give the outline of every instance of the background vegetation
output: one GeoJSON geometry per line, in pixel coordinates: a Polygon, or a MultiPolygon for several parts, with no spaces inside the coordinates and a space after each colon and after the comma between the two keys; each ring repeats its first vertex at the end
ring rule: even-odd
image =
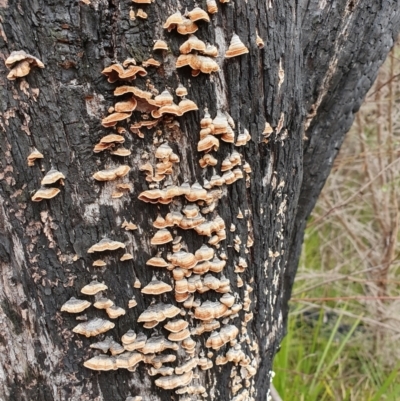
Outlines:
{"type": "Polygon", "coordinates": [[[303,251],[292,299],[289,332],[275,361],[274,369],[275,373],[274,386],[284,401],[345,400],[357,401],[400,400],[400,317],[399,232],[400,130],[400,46],[396,45],[382,68],[343,145],[307,228],[303,251]]]}

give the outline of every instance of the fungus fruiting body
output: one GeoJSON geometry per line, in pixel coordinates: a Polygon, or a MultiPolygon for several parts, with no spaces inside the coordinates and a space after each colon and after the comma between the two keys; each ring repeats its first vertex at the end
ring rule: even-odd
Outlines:
{"type": "Polygon", "coordinates": [[[16,78],[23,77],[29,74],[32,67],[44,68],[44,64],[37,58],[33,56],[28,54],[25,51],[21,50],[19,51],[13,51],[10,55],[5,61],[6,67],[11,70],[7,76],[8,80],[15,80],[16,78]]]}

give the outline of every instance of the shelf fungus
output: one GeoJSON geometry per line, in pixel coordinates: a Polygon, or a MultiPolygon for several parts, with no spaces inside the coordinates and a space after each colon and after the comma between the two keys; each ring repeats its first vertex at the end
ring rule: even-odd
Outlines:
{"type": "Polygon", "coordinates": [[[130,65],[126,70],[121,64],[114,64],[102,70],[102,74],[104,74],[107,78],[108,82],[113,83],[117,81],[118,79],[123,80],[132,80],[136,78],[136,74],[143,77],[147,75],[146,70],[142,67],[134,65],[130,65]]]}
{"type": "Polygon", "coordinates": [[[211,333],[210,337],[207,339],[206,343],[206,347],[208,348],[212,348],[216,350],[222,347],[222,346],[235,339],[239,333],[239,329],[235,326],[231,325],[226,325],[218,332],[215,331],[211,333]]]}
{"type": "Polygon", "coordinates": [[[148,18],[148,14],[142,9],[140,8],[137,10],[136,17],[143,19],[147,19],[148,18]]]}
{"type": "Polygon", "coordinates": [[[259,49],[263,49],[265,44],[264,43],[263,39],[259,36],[258,32],[256,30],[256,44],[259,49]]]}
{"type": "Polygon", "coordinates": [[[182,319],[177,319],[175,320],[170,320],[165,326],[164,324],[164,328],[173,333],[177,333],[187,328],[188,326],[188,322],[182,319]]]}
{"type": "Polygon", "coordinates": [[[107,353],[113,341],[112,337],[106,337],[106,339],[102,341],[96,343],[92,343],[90,346],[90,348],[97,349],[101,350],[103,353],[107,353]]]}
{"type": "Polygon", "coordinates": [[[205,301],[202,305],[196,308],[195,311],[194,317],[197,319],[202,320],[208,320],[217,319],[223,316],[223,315],[228,309],[227,305],[222,304],[218,301],[215,302],[211,301],[205,301]]]}
{"type": "Polygon", "coordinates": [[[121,226],[121,228],[123,228],[127,231],[132,231],[137,229],[138,228],[135,224],[131,222],[127,222],[125,219],[121,226]]]}
{"type": "Polygon", "coordinates": [[[162,352],[167,349],[170,349],[176,351],[180,348],[179,347],[178,345],[165,339],[165,337],[161,336],[154,336],[149,338],[143,348],[142,347],[139,351],[144,354],[153,354],[162,352]]]}
{"type": "Polygon", "coordinates": [[[125,350],[130,351],[138,350],[142,349],[145,345],[147,340],[147,337],[142,333],[138,333],[134,341],[124,344],[124,346],[125,350]]]}
{"type": "Polygon", "coordinates": [[[94,295],[101,291],[107,290],[108,288],[105,284],[101,283],[96,280],[93,280],[93,281],[86,285],[81,289],[81,293],[85,294],[86,295],[94,295]]]}
{"type": "Polygon", "coordinates": [[[40,183],[42,184],[40,185],[49,185],[54,184],[58,181],[60,180],[61,184],[63,184],[63,180],[65,179],[65,175],[57,170],[53,168],[47,172],[40,183]]]}
{"type": "Polygon", "coordinates": [[[155,380],[155,384],[159,387],[164,388],[162,389],[168,390],[175,389],[175,388],[188,385],[192,381],[193,377],[193,371],[188,372],[181,375],[174,375],[158,378],[160,379],[155,380]]]}
{"type": "Polygon", "coordinates": [[[188,11],[188,16],[191,21],[194,21],[203,20],[207,22],[210,22],[210,19],[206,11],[197,6],[194,9],[189,12],[188,11]]]}
{"type": "Polygon", "coordinates": [[[133,255],[129,253],[125,253],[125,254],[121,256],[120,261],[124,261],[131,260],[133,259],[133,255]]]}
{"type": "Polygon", "coordinates": [[[121,242],[111,240],[108,238],[103,238],[101,241],[95,244],[91,247],[89,248],[88,253],[101,252],[106,251],[110,251],[115,250],[120,248],[125,249],[125,244],[121,242]]]}
{"type": "Polygon", "coordinates": [[[93,268],[94,267],[104,267],[108,264],[107,263],[100,259],[96,260],[92,263],[93,268]]]}
{"type": "Polygon", "coordinates": [[[163,40],[157,40],[154,45],[153,48],[153,50],[168,50],[168,47],[167,43],[163,40]]]}
{"type": "Polygon", "coordinates": [[[7,76],[7,79],[11,80],[15,80],[16,78],[23,77],[29,74],[31,68],[35,67],[44,68],[44,64],[37,58],[29,54],[22,50],[17,51],[13,51],[5,61],[6,67],[11,70],[7,76]]]}
{"type": "Polygon", "coordinates": [[[109,350],[112,356],[115,356],[121,354],[125,351],[123,346],[117,342],[116,341],[112,341],[110,344],[110,346],[109,350]]]}
{"type": "Polygon", "coordinates": [[[108,308],[106,308],[106,312],[109,317],[109,318],[114,319],[126,314],[126,312],[123,308],[113,305],[108,308]]]}
{"type": "Polygon", "coordinates": [[[92,305],[89,301],[77,299],[75,297],[71,297],[70,300],[69,300],[62,305],[61,310],[62,311],[70,313],[80,313],[92,305]]]}
{"type": "Polygon", "coordinates": [[[110,169],[102,170],[93,174],[93,178],[98,181],[113,181],[119,178],[121,178],[125,176],[129,173],[130,169],[130,167],[126,165],[121,165],[121,166],[114,168],[110,169]]]}
{"type": "Polygon", "coordinates": [[[179,49],[181,54],[187,54],[191,52],[193,50],[201,52],[204,52],[206,49],[206,44],[202,41],[192,34],[189,37],[180,47],[179,49]]]}
{"type": "Polygon", "coordinates": [[[167,267],[168,265],[168,263],[162,258],[160,253],[156,255],[158,256],[153,257],[146,262],[146,266],[147,265],[155,267],[167,267]]]}
{"type": "Polygon", "coordinates": [[[192,253],[190,253],[183,251],[179,251],[172,254],[170,262],[175,266],[179,267],[183,269],[192,269],[198,262],[198,261],[192,253]]]}
{"type": "Polygon", "coordinates": [[[140,322],[148,322],[155,321],[159,322],[163,321],[168,318],[172,318],[176,316],[180,313],[180,309],[175,306],[171,304],[158,303],[154,305],[149,306],[139,317],[137,321],[140,322]]]}
{"type": "Polygon", "coordinates": [[[43,154],[39,152],[35,147],[32,152],[29,154],[27,158],[28,166],[34,166],[34,164],[35,160],[44,158],[43,154]]]}
{"type": "Polygon", "coordinates": [[[131,116],[132,112],[125,113],[121,112],[115,112],[111,114],[103,119],[102,120],[101,124],[102,122],[103,127],[112,127],[116,125],[119,121],[122,121],[129,118],[131,116]]]}
{"type": "Polygon", "coordinates": [[[142,64],[145,67],[157,67],[161,66],[161,63],[157,60],[151,57],[146,60],[143,61],[142,64]]]}
{"type": "Polygon", "coordinates": [[[189,35],[195,33],[198,29],[198,27],[196,23],[189,19],[185,17],[182,18],[183,22],[180,24],[178,24],[176,28],[178,33],[182,35],[189,35]]]}
{"type": "Polygon", "coordinates": [[[179,375],[186,373],[191,371],[198,366],[199,360],[199,358],[195,358],[197,357],[193,358],[189,358],[186,362],[185,361],[182,365],[175,367],[175,373],[179,375]]]}
{"type": "Polygon", "coordinates": [[[168,340],[175,342],[179,342],[182,341],[187,338],[190,337],[190,332],[187,328],[177,332],[171,332],[168,336],[168,340]]]}
{"type": "Polygon", "coordinates": [[[93,306],[98,309],[106,309],[114,305],[114,302],[111,300],[107,298],[99,298],[94,304],[93,306]]]}
{"type": "Polygon", "coordinates": [[[159,295],[167,292],[172,291],[172,287],[168,284],[164,282],[163,281],[157,280],[155,276],[154,275],[150,283],[145,286],[141,291],[142,293],[150,295],[159,295]]]}
{"type": "Polygon", "coordinates": [[[168,30],[169,32],[177,27],[178,25],[183,23],[183,18],[181,13],[180,12],[176,12],[167,18],[166,22],[164,23],[163,28],[168,30]]]}
{"type": "Polygon", "coordinates": [[[128,308],[132,308],[136,306],[137,306],[137,302],[134,296],[128,301],[128,308]]]}
{"type": "Polygon", "coordinates": [[[137,336],[135,332],[131,329],[130,329],[121,337],[121,341],[123,345],[127,345],[133,343],[136,339],[137,336]]]}
{"type": "Polygon", "coordinates": [[[178,97],[183,97],[187,95],[188,93],[186,88],[180,83],[176,89],[175,92],[178,97]]]}
{"type": "Polygon", "coordinates": [[[189,66],[192,70],[192,76],[197,76],[200,72],[208,74],[219,71],[219,66],[212,58],[195,54],[181,54],[178,58],[176,62],[176,68],[181,68],[185,66],[189,66]]]}
{"type": "Polygon", "coordinates": [[[31,200],[37,202],[41,201],[44,199],[50,199],[55,197],[60,191],[61,190],[57,188],[45,187],[41,187],[38,191],[37,190],[33,196],[32,196],[31,200]]]}
{"type": "Polygon", "coordinates": [[[151,238],[151,244],[154,245],[160,245],[168,243],[174,240],[170,232],[166,229],[160,229],[162,230],[158,230],[155,235],[151,238]]]}
{"type": "Polygon", "coordinates": [[[174,368],[170,367],[162,367],[157,369],[153,367],[151,368],[150,368],[148,372],[150,376],[154,376],[158,375],[165,376],[169,376],[173,374],[174,372],[174,368]]]}
{"type": "Polygon", "coordinates": [[[247,47],[242,42],[237,34],[233,34],[229,47],[225,54],[225,58],[230,58],[238,56],[245,54],[249,52],[247,47]]]}
{"type": "Polygon", "coordinates": [[[218,8],[217,5],[216,0],[206,0],[207,8],[208,13],[213,14],[218,12],[218,8]]]}
{"type": "Polygon", "coordinates": [[[72,331],[79,334],[85,335],[87,337],[96,336],[100,334],[104,333],[115,327],[115,324],[107,320],[96,318],[86,322],[81,323],[74,327],[72,331]]]}

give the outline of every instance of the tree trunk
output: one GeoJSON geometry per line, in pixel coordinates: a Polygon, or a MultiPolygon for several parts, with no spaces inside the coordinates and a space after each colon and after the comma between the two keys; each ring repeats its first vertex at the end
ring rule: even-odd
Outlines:
{"type": "MultiPolygon", "coordinates": [[[[283,335],[288,303],[299,256],[305,222],[324,183],[343,138],[399,30],[399,7],[396,1],[373,2],[312,0],[308,2],[240,0],[217,4],[218,12],[210,16],[211,22],[198,21],[197,38],[217,46],[219,71],[193,77],[189,67],[175,68],[180,46],[188,37],[162,28],[169,15],[194,9],[194,1],[156,1],[149,5],[115,1],[29,1],[0,0],[0,55],[4,61],[12,51],[23,50],[43,61],[45,69],[32,68],[28,76],[7,81],[8,69],[0,63],[0,262],[1,268],[0,313],[0,400],[124,400],[129,396],[141,396],[143,400],[265,400],[268,394],[273,359],[283,335]],[[151,241],[158,229],[152,225],[159,213],[163,217],[188,205],[190,196],[175,196],[170,204],[148,203],[137,198],[149,188],[149,175],[139,169],[148,161],[156,168],[155,152],[165,140],[180,160],[158,186],[205,183],[215,174],[221,174],[221,162],[235,150],[241,154],[243,177],[219,187],[220,197],[208,209],[203,200],[199,202],[206,222],[222,217],[227,237],[211,248],[227,262],[222,272],[200,275],[205,290],[205,275],[211,280],[229,278],[231,292],[242,309],[236,314],[216,304],[206,312],[220,323],[215,332],[195,333],[202,307],[185,308],[176,298],[175,290],[156,296],[140,292],[154,277],[174,287],[177,262],[170,255],[177,244],[151,245],[151,241]],[[178,368],[173,375],[183,375],[179,367],[190,358],[207,358],[214,364],[209,370],[200,365],[177,379],[182,386],[187,375],[192,387],[160,388],[160,377],[148,374],[155,363],[148,354],[137,353],[142,359],[134,371],[123,369],[95,372],[82,364],[102,352],[89,346],[110,336],[118,343],[129,329],[147,336],[169,336],[165,320],[146,330],[139,318],[146,309],[161,302],[178,306],[197,346],[190,353],[180,341],[162,353],[176,356],[176,361],[163,365],[178,368]],[[114,96],[114,90],[125,84],[143,89],[174,92],[180,82],[188,89],[188,96],[199,108],[178,117],[166,113],[152,129],[142,127],[143,139],[129,128],[151,109],[148,102],[141,100],[130,118],[119,122],[117,127],[125,128],[124,145],[132,154],[125,157],[111,155],[109,150],[93,154],[93,148],[106,134],[117,133],[115,127],[105,128],[101,124],[111,106],[128,98],[114,96]],[[215,167],[200,168],[199,160],[205,153],[197,151],[200,127],[206,107],[214,120],[218,111],[229,113],[234,122],[235,139],[247,130],[252,138],[242,147],[219,139],[219,149],[211,153],[219,162],[215,167]],[[91,306],[78,315],[60,311],[63,304],[73,296],[93,303],[100,296],[84,295],[80,290],[95,278],[109,288],[101,293],[126,311],[125,315],[111,320],[105,311],[91,306]],[[101,71],[110,65],[134,57],[139,65],[151,56],[163,63],[159,68],[147,67],[147,76],[128,82],[109,83],[101,71]],[[65,175],[65,183],[52,185],[61,191],[52,199],[33,202],[32,198],[45,174],[53,167],[65,175]],[[100,318],[110,320],[116,326],[104,334],[88,338],[71,330],[86,319],[100,318]],[[100,182],[91,178],[97,171],[128,164],[130,174],[113,182],[100,182]],[[224,57],[235,32],[250,52],[231,58],[224,57]],[[104,238],[124,243],[125,249],[88,253],[90,248],[104,238]],[[171,264],[166,268],[152,267],[146,263],[159,252],[171,264]],[[206,340],[220,332],[234,334],[218,337],[225,344],[214,350],[206,340]],[[45,156],[28,167],[26,159],[35,146],[45,156]],[[165,39],[169,51],[152,51],[155,39],[165,39]],[[132,183],[132,190],[115,199],[120,183],[132,183]],[[132,18],[140,7],[148,14],[148,19],[132,18]],[[108,263],[104,268],[91,266],[98,258],[108,263]],[[125,221],[137,225],[134,231],[121,227],[125,221]],[[238,360],[220,363],[228,352],[238,360]],[[271,135],[262,135],[267,123],[274,128],[271,135]],[[256,45],[257,33],[265,42],[264,49],[256,45]],[[124,252],[132,254],[134,259],[119,261],[124,252]],[[138,306],[127,308],[133,296],[138,306]],[[243,171],[246,161],[253,172],[243,171]]],[[[173,237],[182,236],[182,249],[193,254],[210,239],[193,229],[184,230],[176,226],[168,228],[173,237]]],[[[222,286],[195,293],[195,302],[218,301],[223,295],[222,286]]],[[[211,239],[217,241],[225,236],[220,225],[211,239]]],[[[116,368],[119,355],[106,360],[116,368]]],[[[198,4],[206,10],[206,0],[198,4]]],[[[208,191],[218,197],[215,188],[208,191]]]]}

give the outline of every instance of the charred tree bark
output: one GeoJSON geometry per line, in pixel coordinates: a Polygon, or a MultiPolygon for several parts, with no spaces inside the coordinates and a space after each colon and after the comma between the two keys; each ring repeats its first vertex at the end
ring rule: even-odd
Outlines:
{"type": "MultiPolygon", "coordinates": [[[[191,77],[190,67],[176,69],[175,65],[184,36],[162,29],[167,17],[175,12],[193,9],[194,1],[162,1],[141,5],[149,18],[132,20],[130,10],[137,12],[140,4],[118,1],[29,1],[0,0],[0,57],[4,61],[12,51],[24,50],[43,61],[45,69],[33,68],[27,77],[10,81],[5,78],[10,71],[0,62],[0,257],[1,275],[0,298],[0,398],[6,400],[124,400],[129,396],[142,396],[144,400],[190,399],[243,400],[266,400],[272,362],[284,332],[284,322],[306,221],[327,176],[340,143],[400,28],[398,2],[348,1],[265,1],[253,0],[218,3],[218,13],[211,15],[211,22],[198,21],[197,38],[218,46],[218,72],[191,77]],[[209,221],[220,215],[226,226],[226,239],[213,248],[217,255],[228,255],[223,272],[210,274],[218,279],[229,278],[231,291],[242,308],[237,315],[218,318],[221,328],[231,325],[239,330],[237,337],[216,351],[206,346],[211,332],[191,336],[197,345],[191,356],[210,358],[214,367],[204,371],[197,366],[191,385],[204,387],[207,396],[180,394],[157,387],[143,360],[133,373],[125,369],[96,372],[82,365],[99,352],[89,346],[110,335],[117,343],[130,328],[137,333],[169,335],[160,322],[154,329],[145,329],[137,319],[154,301],[181,306],[171,292],[152,296],[144,294],[134,284],[138,279],[144,287],[155,276],[174,287],[171,270],[145,265],[160,250],[166,260],[172,249],[171,243],[160,246],[151,245],[154,220],[189,203],[180,195],[167,205],[142,202],[137,196],[150,187],[144,172],[138,170],[147,161],[156,164],[155,151],[166,140],[180,160],[164,180],[178,186],[184,182],[205,184],[213,176],[213,167],[200,168],[197,144],[205,107],[214,119],[218,111],[228,112],[235,123],[235,138],[247,129],[252,139],[240,148],[220,140],[219,150],[212,153],[218,160],[215,172],[221,174],[221,162],[236,149],[253,171],[230,185],[224,184],[215,209],[203,216],[209,221]],[[175,90],[180,81],[188,90],[188,97],[200,108],[181,117],[163,117],[154,129],[143,128],[144,139],[129,131],[129,125],[142,118],[138,111],[117,125],[126,129],[124,145],[132,154],[122,158],[107,152],[93,153],[93,148],[105,134],[116,133],[114,128],[102,128],[101,121],[118,100],[113,91],[124,83],[144,89],[175,90]],[[112,321],[116,327],[101,336],[87,338],[71,331],[78,323],[75,315],[59,311],[71,296],[94,302],[94,298],[79,291],[95,278],[109,287],[103,294],[127,313],[112,321]],[[148,75],[128,83],[119,81],[111,84],[101,72],[106,66],[134,57],[138,64],[152,56],[162,63],[160,68],[146,67],[148,75]],[[65,185],[56,184],[60,192],[54,199],[32,202],[31,198],[52,166],[65,175],[65,185]],[[109,183],[96,182],[91,176],[97,171],[122,164],[130,166],[129,176],[109,183]],[[87,251],[105,236],[124,243],[133,260],[120,261],[124,249],[91,254],[87,251]],[[250,53],[229,59],[223,57],[235,32],[247,47],[250,53]],[[244,354],[241,363],[217,364],[217,359],[233,349],[244,354]],[[120,182],[132,183],[132,191],[117,199],[111,196],[120,182]],[[26,159],[34,146],[45,156],[28,168],[26,159]],[[169,51],[152,52],[155,38],[167,41],[169,51]],[[138,226],[133,232],[120,227],[125,220],[138,226]],[[107,262],[106,268],[92,267],[93,261],[100,258],[107,262]],[[274,129],[267,140],[263,133],[267,122],[274,129]],[[266,42],[263,50],[257,46],[257,33],[266,42]],[[240,274],[239,257],[248,264],[240,274]],[[134,295],[138,306],[127,308],[134,295]]],[[[209,239],[191,230],[169,228],[182,238],[183,249],[193,254],[209,239]]],[[[163,352],[178,356],[175,362],[164,365],[176,368],[186,361],[185,351],[179,342],[179,350],[163,352]]],[[[219,300],[222,294],[211,289],[194,297],[202,302],[219,300]]],[[[108,320],[107,312],[90,307],[83,312],[89,320],[98,317],[108,320]]],[[[192,307],[183,317],[192,331],[199,322],[192,307]]],[[[205,0],[199,5],[206,10],[205,0]]]]}

